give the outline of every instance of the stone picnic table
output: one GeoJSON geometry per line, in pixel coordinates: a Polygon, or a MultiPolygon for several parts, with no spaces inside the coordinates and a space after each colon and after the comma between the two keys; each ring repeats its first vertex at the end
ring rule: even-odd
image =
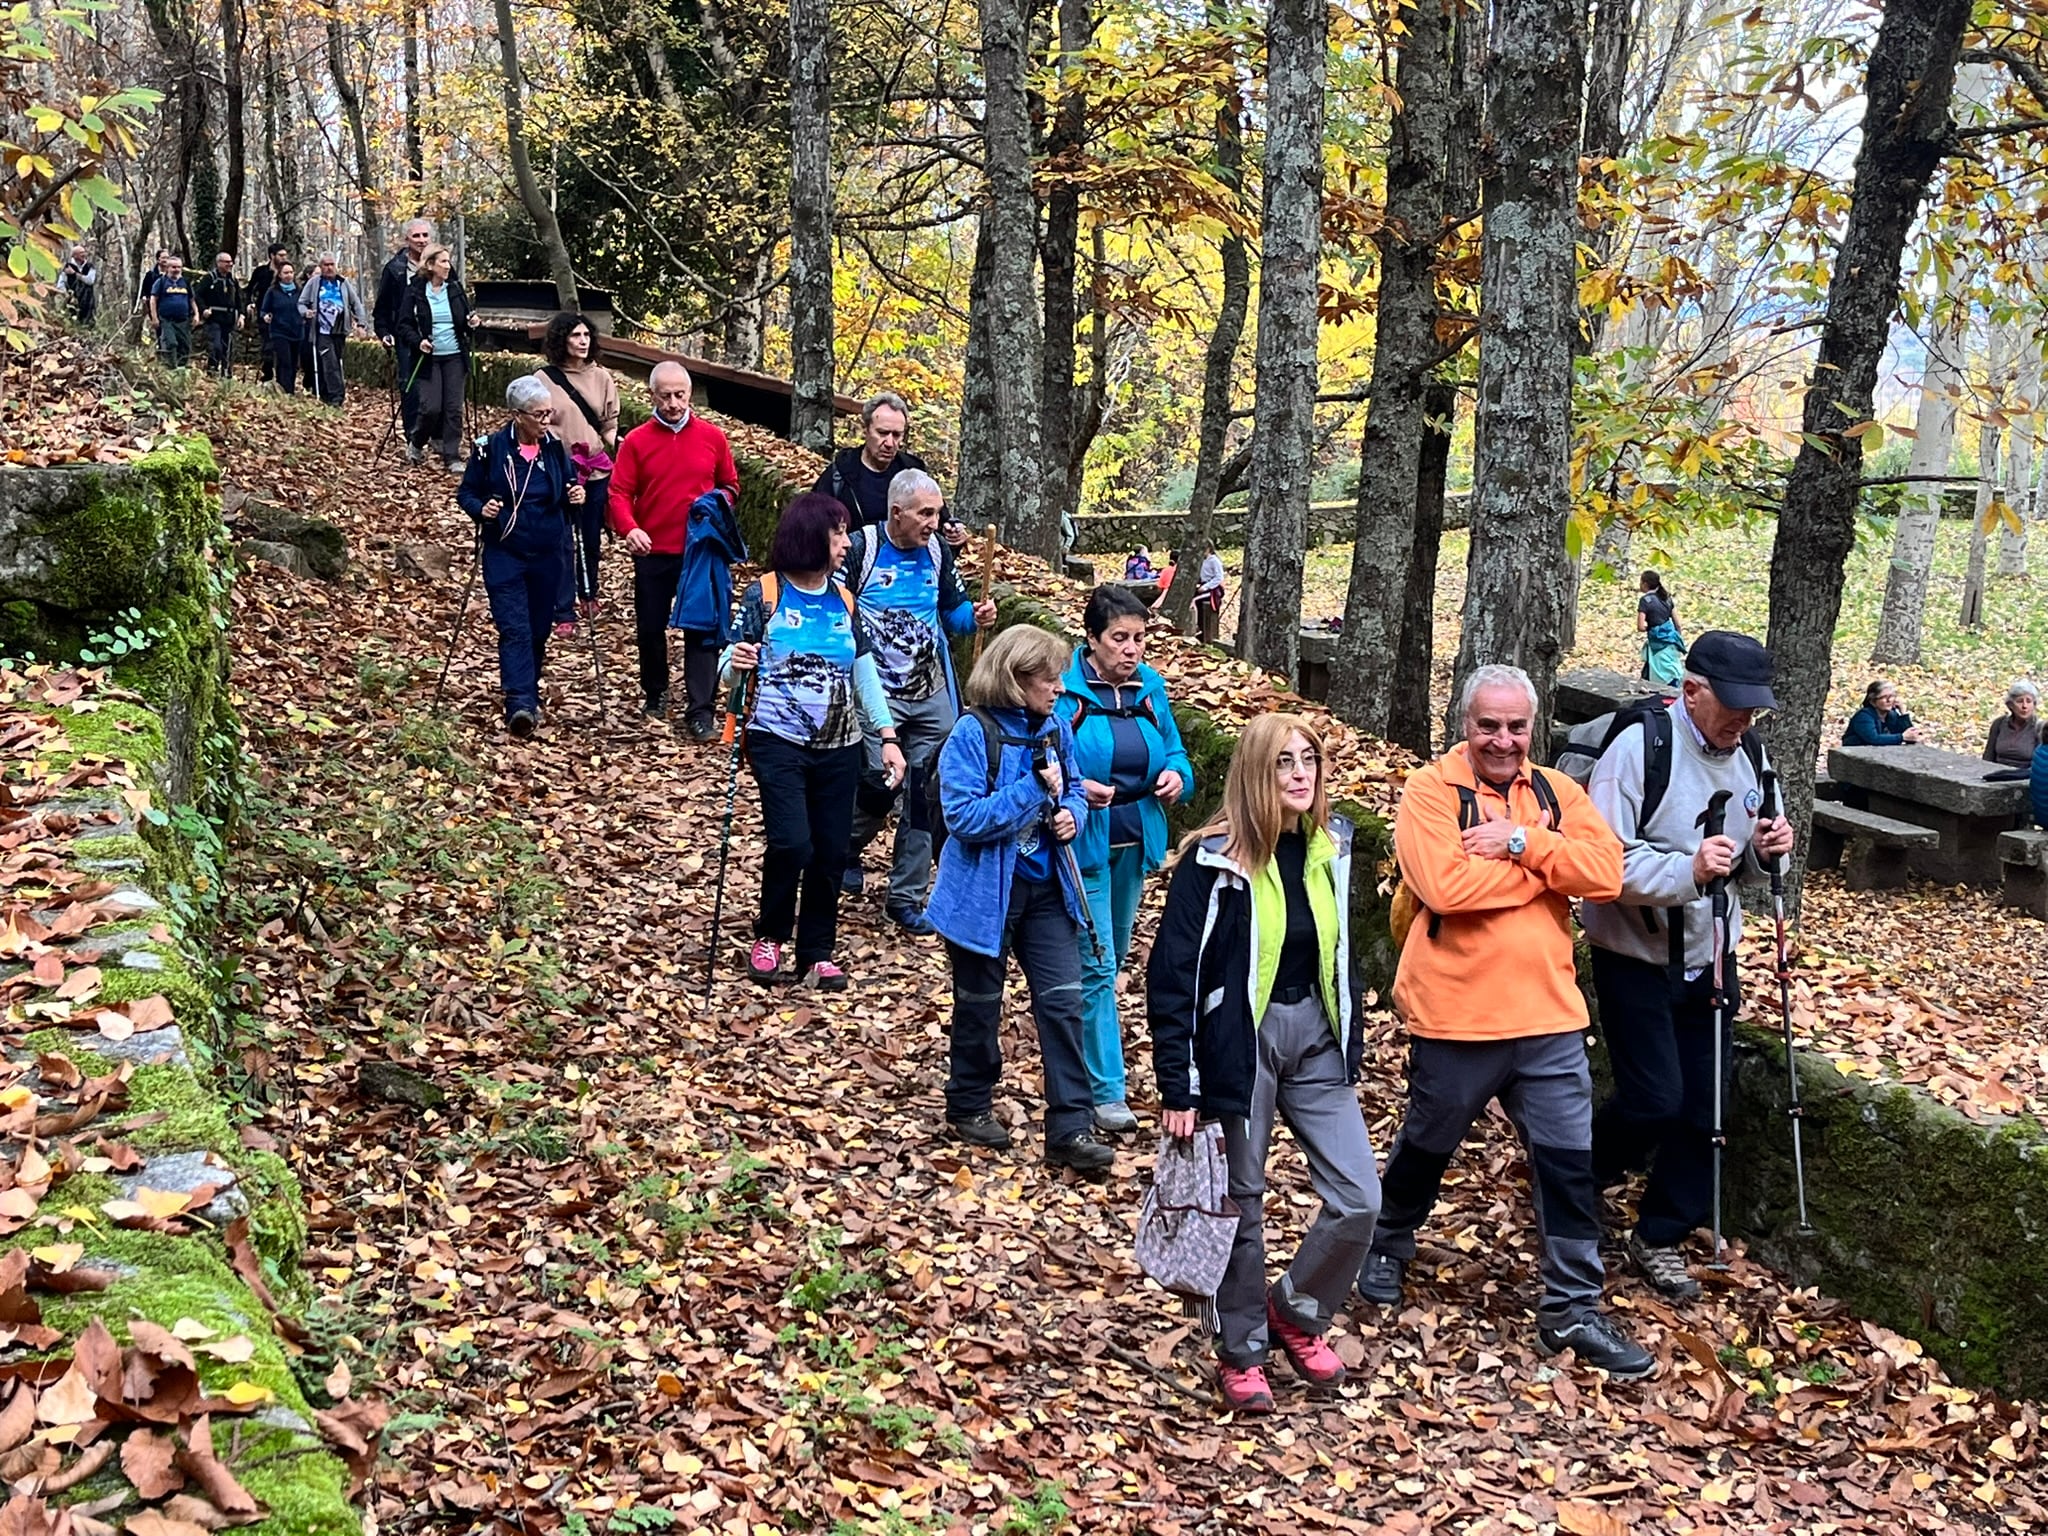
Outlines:
{"type": "Polygon", "coordinates": [[[1912,850],[1909,864],[1914,873],[1941,882],[1993,887],[2001,883],[1998,836],[2015,826],[2027,792],[2024,782],[1986,782],[1985,775],[1995,767],[1977,757],[1917,743],[1892,746],[1837,746],[1827,754],[1830,779],[1864,793],[1870,812],[1937,831],[1937,846],[1912,850]]]}

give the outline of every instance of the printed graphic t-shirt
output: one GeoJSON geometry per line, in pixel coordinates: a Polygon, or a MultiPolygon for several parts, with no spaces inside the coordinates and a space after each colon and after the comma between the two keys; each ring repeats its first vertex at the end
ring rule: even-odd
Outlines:
{"type": "Polygon", "coordinates": [[[168,275],[158,277],[153,287],[159,319],[166,321],[186,321],[191,319],[193,311],[188,278],[182,275],[174,278],[168,275]]]}
{"type": "MultiPolygon", "coordinates": [[[[752,727],[804,747],[827,749],[848,746],[862,739],[851,674],[855,658],[868,647],[855,629],[844,598],[833,583],[817,594],[807,593],[785,580],[780,584],[776,611],[769,617],[762,639],[752,727]]],[[[758,604],[758,585],[747,596],[758,604]]]]}
{"type": "Polygon", "coordinates": [[[882,534],[874,567],[858,595],[862,619],[871,629],[877,665],[886,694],[909,703],[932,698],[945,684],[945,675],[937,637],[939,583],[937,566],[927,547],[904,551],[882,534]]]}

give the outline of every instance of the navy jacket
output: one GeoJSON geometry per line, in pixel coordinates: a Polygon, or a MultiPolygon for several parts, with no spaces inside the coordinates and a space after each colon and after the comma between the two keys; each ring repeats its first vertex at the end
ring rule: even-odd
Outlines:
{"type": "Polygon", "coordinates": [[[273,340],[302,341],[306,333],[305,323],[298,307],[300,292],[296,286],[289,294],[274,282],[266,291],[259,306],[259,315],[265,334],[273,340]]]}
{"type": "Polygon", "coordinates": [[[1850,718],[1843,740],[1845,745],[1884,746],[1904,744],[1904,732],[1913,726],[1912,716],[1896,708],[1881,718],[1873,707],[1865,706],[1858,709],[1850,718]]]}
{"type": "Polygon", "coordinates": [[[2043,741],[2035,750],[2032,760],[2029,780],[2031,804],[2034,826],[2048,829],[2048,735],[2044,735],[2043,741]]]}
{"type": "Polygon", "coordinates": [[[402,249],[387,261],[380,273],[373,304],[372,326],[378,338],[396,338],[398,316],[413,275],[408,252],[402,249]]]}
{"type": "Polygon", "coordinates": [[[696,498],[690,505],[682,565],[668,627],[715,636],[721,647],[732,640],[732,599],[731,564],[748,561],[749,555],[726,491],[715,487],[696,498]]]}
{"type": "Polygon", "coordinates": [[[478,523],[482,541],[520,555],[561,557],[568,490],[578,482],[567,449],[551,432],[543,441],[539,457],[531,466],[519,455],[515,427],[509,424],[477,444],[456,494],[457,504],[478,523]],[[494,498],[503,504],[498,517],[486,519],[481,513],[485,504],[494,498]]]}

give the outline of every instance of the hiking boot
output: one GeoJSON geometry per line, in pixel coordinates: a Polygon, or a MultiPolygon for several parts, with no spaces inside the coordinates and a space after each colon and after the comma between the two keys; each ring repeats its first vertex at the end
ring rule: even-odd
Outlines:
{"type": "Polygon", "coordinates": [[[1082,1130],[1056,1140],[1048,1140],[1043,1158],[1048,1165],[1066,1167],[1084,1175],[1093,1176],[1108,1172],[1114,1163],[1114,1152],[1109,1146],[1100,1141],[1088,1130],[1082,1130]]]}
{"type": "Polygon", "coordinates": [[[1313,1386],[1331,1388],[1340,1385],[1345,1379],[1346,1369],[1340,1358],[1321,1336],[1307,1333],[1286,1317],[1269,1293],[1267,1311],[1269,1332],[1282,1349],[1294,1370],[1313,1386]]]}
{"type": "Polygon", "coordinates": [[[667,695],[664,693],[645,698],[642,707],[643,716],[656,720],[665,719],[667,712],[667,695]]]}
{"type": "Polygon", "coordinates": [[[1625,1243],[1625,1251],[1632,1264],[1656,1291],[1669,1298],[1680,1300],[1696,1299],[1701,1293],[1700,1284],[1691,1275],[1682,1251],[1677,1246],[1663,1247],[1649,1245],[1632,1233],[1625,1243]]]}
{"type": "Polygon", "coordinates": [[[962,1119],[948,1119],[948,1125],[959,1138],[971,1145],[999,1150],[1009,1150],[1013,1142],[1006,1127],[990,1112],[985,1111],[962,1119]]]}
{"type": "Polygon", "coordinates": [[[829,961],[821,961],[810,966],[804,975],[802,984],[813,989],[823,991],[846,991],[849,984],[849,978],[843,970],[829,961]]]}
{"type": "Polygon", "coordinates": [[[688,720],[686,727],[687,735],[695,743],[705,743],[716,739],[720,733],[718,727],[710,716],[696,716],[688,720]]]}
{"type": "Polygon", "coordinates": [[[841,877],[841,888],[844,895],[860,895],[864,889],[864,871],[857,861],[848,864],[841,877]]]}
{"type": "Polygon", "coordinates": [[[577,632],[575,621],[563,620],[555,623],[552,629],[552,637],[559,640],[574,638],[577,632]]]}
{"type": "Polygon", "coordinates": [[[405,447],[405,454],[408,464],[417,465],[422,463],[425,457],[423,448],[420,444],[408,441],[405,447]]]}
{"type": "Polygon", "coordinates": [[[445,473],[452,476],[461,476],[465,471],[463,461],[459,458],[443,459],[443,468],[445,473]]]}
{"type": "Polygon", "coordinates": [[[1580,1362],[1606,1371],[1616,1381],[1637,1380],[1655,1374],[1657,1362],[1604,1313],[1589,1312],[1563,1327],[1538,1326],[1537,1346],[1544,1355],[1555,1355],[1569,1348],[1580,1362]]]}
{"type": "Polygon", "coordinates": [[[749,976],[758,983],[768,983],[777,979],[781,958],[781,947],[775,940],[757,939],[751,949],[748,964],[749,976]]]}
{"type": "Polygon", "coordinates": [[[913,936],[923,937],[935,935],[938,930],[922,909],[892,905],[887,910],[888,919],[913,936]]]}
{"type": "Polygon", "coordinates": [[[538,724],[537,711],[528,709],[515,710],[508,718],[507,728],[511,736],[520,740],[530,739],[535,733],[538,724]]]}
{"type": "Polygon", "coordinates": [[[1219,1364],[1218,1373],[1219,1393],[1227,1409],[1239,1413],[1268,1414],[1274,1411],[1274,1400],[1263,1367],[1255,1366],[1240,1369],[1226,1364],[1219,1364]]]}
{"type": "Polygon", "coordinates": [[[1376,1251],[1369,1253],[1362,1267],[1357,1283],[1358,1294],[1365,1300],[1384,1306],[1395,1306],[1401,1301],[1407,1261],[1376,1251]]]}
{"type": "Polygon", "coordinates": [[[1119,1100],[1094,1105],[1093,1113],[1095,1126],[1098,1131],[1114,1134],[1134,1132],[1138,1129],[1138,1122],[1125,1101],[1119,1100]]]}

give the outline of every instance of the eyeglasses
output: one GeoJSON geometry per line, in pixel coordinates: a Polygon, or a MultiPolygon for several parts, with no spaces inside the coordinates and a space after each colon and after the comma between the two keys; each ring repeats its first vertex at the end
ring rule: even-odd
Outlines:
{"type": "Polygon", "coordinates": [[[1291,752],[1281,752],[1276,759],[1277,773],[1283,778],[1292,776],[1296,771],[1303,771],[1313,775],[1318,772],[1320,765],[1320,757],[1315,751],[1309,751],[1298,756],[1291,752]]]}

